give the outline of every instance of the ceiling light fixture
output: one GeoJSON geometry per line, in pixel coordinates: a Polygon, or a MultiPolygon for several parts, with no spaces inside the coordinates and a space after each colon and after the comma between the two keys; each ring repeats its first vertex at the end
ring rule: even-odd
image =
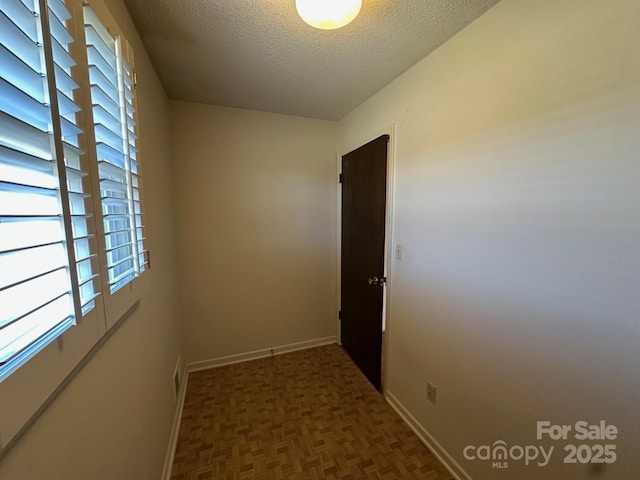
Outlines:
{"type": "Polygon", "coordinates": [[[296,6],[298,13],[303,20],[310,25],[318,29],[327,30],[338,29],[348,24],[354,20],[360,12],[362,0],[296,0],[296,6]]]}

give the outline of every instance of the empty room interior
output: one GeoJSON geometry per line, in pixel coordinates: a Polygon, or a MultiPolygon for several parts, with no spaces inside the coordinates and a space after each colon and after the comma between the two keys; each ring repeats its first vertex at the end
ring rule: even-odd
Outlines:
{"type": "Polygon", "coordinates": [[[315,25],[296,0],[0,0],[0,463],[0,480],[136,480],[413,478],[475,480],[635,480],[640,470],[640,5],[637,0],[362,0],[346,25],[315,25]],[[387,450],[421,456],[429,461],[387,456],[387,450]],[[215,434],[228,436],[224,449],[215,434]]]}

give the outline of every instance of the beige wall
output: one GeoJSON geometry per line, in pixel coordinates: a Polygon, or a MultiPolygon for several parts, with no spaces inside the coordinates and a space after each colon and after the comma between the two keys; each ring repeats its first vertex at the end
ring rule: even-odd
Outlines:
{"type": "Polygon", "coordinates": [[[446,44],[346,117],[340,124],[341,143],[345,149],[366,140],[388,125],[396,123],[395,242],[405,246],[405,259],[393,263],[389,340],[388,390],[474,479],[635,479],[639,470],[640,418],[639,408],[640,319],[640,158],[640,4],[635,0],[604,2],[596,0],[504,0],[446,44]],[[550,467],[521,467],[514,461],[507,471],[491,470],[491,464],[464,460],[462,452],[466,445],[486,445],[502,438],[510,445],[535,445],[537,420],[571,424],[581,420],[616,424],[621,432],[617,443],[619,460],[598,476],[583,465],[563,465],[564,442],[558,442],[550,467]],[[426,399],[427,380],[439,387],[436,407],[426,399]]]}
{"type": "Polygon", "coordinates": [[[337,315],[335,262],[336,248],[336,126],[334,122],[172,101],[170,107],[180,271],[181,316],[184,326],[184,346],[187,362],[202,361],[327,337],[335,336],[337,315]]]}
{"type": "Polygon", "coordinates": [[[118,0],[105,0],[109,8],[135,49],[139,83],[138,99],[141,157],[143,162],[148,244],[152,254],[152,269],[146,273],[148,287],[140,302],[140,307],[114,334],[81,372],[0,462],[0,478],[4,480],[115,480],[156,480],[160,477],[175,407],[172,382],[173,371],[181,348],[181,331],[176,308],[173,226],[171,218],[171,191],[168,146],[167,99],[122,3],[118,0]]]}

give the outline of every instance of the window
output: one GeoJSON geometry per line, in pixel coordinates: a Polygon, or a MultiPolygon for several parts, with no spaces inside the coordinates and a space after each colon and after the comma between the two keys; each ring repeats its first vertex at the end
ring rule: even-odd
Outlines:
{"type": "Polygon", "coordinates": [[[102,213],[110,293],[114,293],[144,271],[146,267],[147,258],[144,245],[141,199],[141,183],[137,158],[137,138],[135,134],[135,116],[134,96],[135,74],[124,53],[125,47],[122,37],[114,38],[100,21],[90,6],[84,6],[84,12],[94,129],[99,176],[102,213]]]}
{"type": "Polygon", "coordinates": [[[91,236],[88,231],[84,178],[87,174],[81,168],[80,159],[84,152],[78,148],[78,137],[82,132],[76,122],[76,114],[80,109],[73,99],[78,86],[70,74],[75,62],[69,52],[73,39],[66,25],[71,16],[62,0],[48,0],[48,11],[41,12],[37,0],[3,0],[0,6],[0,381],[6,377],[76,322],[78,318],[95,307],[96,292],[91,236]]]}
{"type": "MultiPolygon", "coordinates": [[[[91,182],[82,166],[84,151],[80,149],[79,136],[83,133],[76,120],[80,108],[74,98],[79,87],[71,73],[76,63],[69,49],[74,40],[67,25],[72,16],[63,0],[4,0],[0,6],[0,381],[7,376],[95,307],[101,284],[97,283],[95,243],[88,221],[87,204],[91,182]]],[[[148,256],[144,246],[141,186],[135,129],[135,76],[131,54],[122,36],[112,36],[91,7],[85,6],[83,10],[88,68],[88,92],[90,97],[93,132],[91,159],[96,161],[100,196],[97,217],[103,228],[101,263],[107,266],[103,276],[109,295],[114,294],[147,269],[148,256]]]]}
{"type": "Polygon", "coordinates": [[[136,83],[132,51],[102,0],[91,0],[91,8],[82,0],[0,0],[0,405],[0,456],[34,415],[107,336],[107,332],[132,310],[144,289],[144,271],[149,268],[145,245],[136,118],[136,83]]]}

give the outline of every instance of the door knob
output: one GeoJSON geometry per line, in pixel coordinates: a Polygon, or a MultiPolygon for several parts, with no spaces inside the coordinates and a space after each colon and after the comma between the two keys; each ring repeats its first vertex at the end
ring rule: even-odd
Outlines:
{"type": "Polygon", "coordinates": [[[368,278],[368,283],[369,285],[384,286],[386,283],[386,277],[382,277],[378,278],[377,276],[373,276],[368,278]]]}

